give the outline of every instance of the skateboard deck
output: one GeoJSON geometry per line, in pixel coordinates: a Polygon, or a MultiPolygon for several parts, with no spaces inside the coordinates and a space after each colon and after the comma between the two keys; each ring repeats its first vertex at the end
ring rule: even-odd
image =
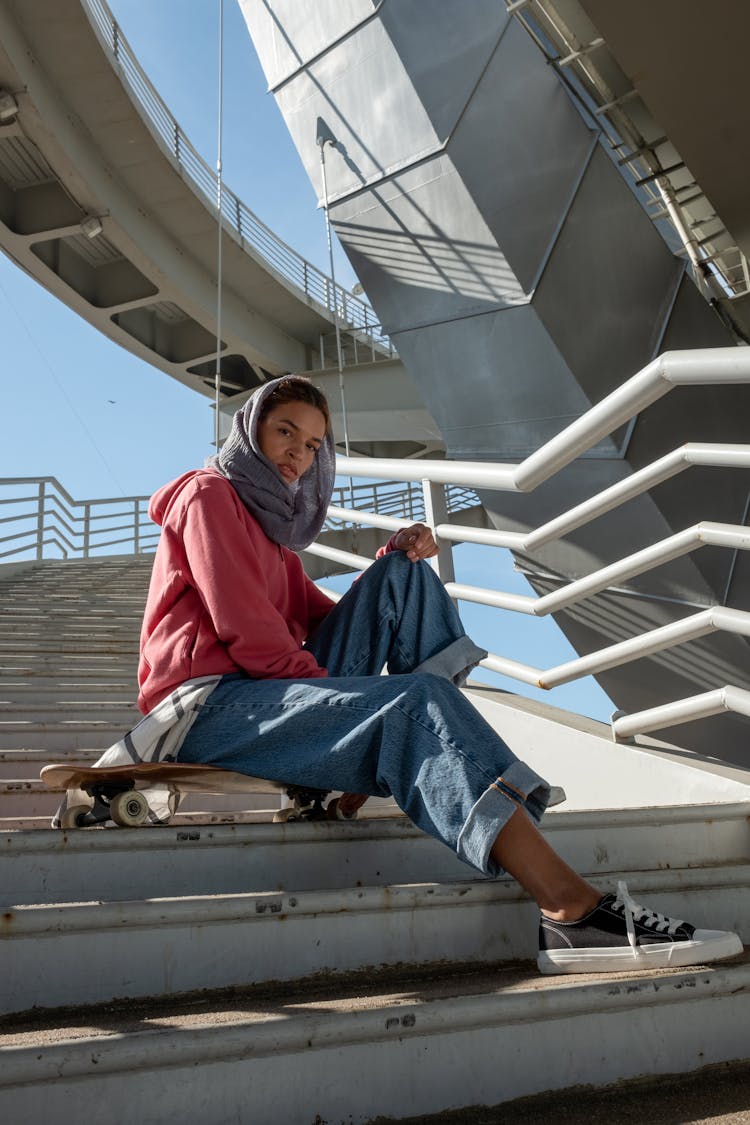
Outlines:
{"type": "Polygon", "coordinates": [[[62,828],[89,827],[111,820],[121,827],[136,827],[150,820],[163,821],[169,819],[169,814],[152,817],[147,791],[158,788],[172,796],[169,808],[174,811],[181,795],[191,793],[235,794],[284,793],[292,800],[292,806],[276,814],[274,820],[313,819],[352,819],[339,814],[336,798],[324,807],[326,791],[287,784],[206,765],[170,762],[142,763],[105,767],[87,767],[56,764],[43,767],[39,777],[50,789],[66,789],[66,800],[58,815],[62,828]]]}

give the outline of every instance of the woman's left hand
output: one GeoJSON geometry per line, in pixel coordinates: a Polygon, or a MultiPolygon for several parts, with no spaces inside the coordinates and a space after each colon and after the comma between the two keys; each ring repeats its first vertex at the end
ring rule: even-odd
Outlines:
{"type": "Polygon", "coordinates": [[[395,535],[394,544],[396,549],[404,551],[411,561],[418,561],[422,559],[428,559],[438,554],[439,549],[431,530],[421,523],[417,523],[401,530],[395,535]]]}

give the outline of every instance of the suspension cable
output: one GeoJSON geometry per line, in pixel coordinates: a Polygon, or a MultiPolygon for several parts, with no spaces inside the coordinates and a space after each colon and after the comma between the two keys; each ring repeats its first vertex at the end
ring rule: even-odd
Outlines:
{"type": "Polygon", "coordinates": [[[222,169],[223,137],[223,43],[224,7],[223,0],[219,0],[218,88],[218,127],[217,150],[217,278],[216,348],[214,392],[214,444],[217,455],[219,450],[220,432],[221,359],[222,337],[222,235],[223,229],[222,216],[223,190],[222,169]]]}
{"type": "Polygon", "coordinates": [[[333,310],[336,341],[340,396],[342,409],[345,447],[346,456],[350,457],[348,423],[345,394],[341,337],[341,331],[338,310],[337,288],[335,274],[333,248],[328,203],[328,196],[325,157],[325,145],[335,143],[330,135],[324,137],[319,128],[318,142],[320,149],[325,223],[333,299],[333,310]]]}

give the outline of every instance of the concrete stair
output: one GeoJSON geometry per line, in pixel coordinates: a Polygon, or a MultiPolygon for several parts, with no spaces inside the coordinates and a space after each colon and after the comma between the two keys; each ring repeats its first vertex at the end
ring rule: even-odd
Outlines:
{"type": "MultiPolygon", "coordinates": [[[[38,774],[43,765],[53,762],[90,764],[140,718],[135,702],[138,638],[152,564],[151,556],[125,557],[40,563],[0,567],[0,829],[46,828],[63,795],[43,787],[38,774]]],[[[269,798],[189,797],[182,804],[178,821],[190,822],[199,811],[210,819],[251,820],[269,807],[269,798]]]]}
{"type": "MultiPolygon", "coordinates": [[[[746,957],[714,967],[592,977],[540,978],[534,968],[537,910],[512,880],[485,881],[403,817],[367,817],[352,823],[271,824],[269,809],[247,807],[248,798],[193,798],[204,807],[184,810],[169,826],[54,832],[46,826],[60,795],[40,790],[37,771],[49,760],[92,760],[128,726],[128,677],[134,682],[135,653],[113,652],[112,635],[98,634],[105,609],[115,616],[139,613],[148,576],[147,561],[43,565],[0,580],[5,619],[0,611],[0,657],[6,743],[0,753],[2,867],[0,937],[0,1119],[40,1121],[52,1104],[58,1121],[160,1122],[178,1116],[188,1121],[368,1122],[380,1115],[397,1119],[469,1106],[496,1105],[527,1094],[675,1072],[750,1056],[750,964],[746,957]],[[22,608],[52,602],[58,589],[72,608],[78,589],[79,617],[96,616],[97,645],[81,642],[75,667],[48,635],[42,659],[20,621],[22,608]],[[8,629],[20,648],[2,645],[8,629]]],[[[750,942],[750,790],[742,773],[654,745],[615,747],[600,726],[483,689],[470,693],[477,707],[533,765],[568,790],[569,800],[546,817],[544,831],[561,855],[605,889],[625,877],[635,898],[702,925],[736,930],[750,942]]]]}

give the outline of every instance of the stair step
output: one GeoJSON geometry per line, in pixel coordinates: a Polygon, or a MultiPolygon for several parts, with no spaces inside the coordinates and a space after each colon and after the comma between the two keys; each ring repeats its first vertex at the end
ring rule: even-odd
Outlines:
{"type": "Polygon", "coordinates": [[[312,1121],[364,1123],[380,1116],[395,1119],[478,1105],[496,1105],[522,1096],[580,1086],[603,1086],[637,1076],[682,1072],[737,1057],[738,1045],[745,1044],[750,1006],[750,965],[746,958],[734,963],[659,973],[540,980],[528,966],[484,967],[474,974],[454,970],[438,976],[390,979],[386,975],[342,985],[333,999],[328,981],[302,988],[248,989],[239,995],[188,997],[182,1003],[95,1009],[58,1023],[37,1019],[6,1034],[0,1064],[0,1111],[5,1121],[42,1121],[52,1104],[61,1124],[101,1119],[104,1106],[114,1118],[152,1125],[177,1118],[209,1125],[247,1120],[250,1102],[253,1119],[291,1125],[312,1121]]]}
{"type": "MultiPolygon", "coordinates": [[[[272,820],[274,809],[251,809],[230,811],[226,810],[220,811],[200,808],[194,811],[178,812],[170,822],[174,825],[186,826],[203,825],[222,825],[268,823],[272,820]]],[[[0,816],[0,833],[49,829],[52,813],[42,815],[22,816],[0,816]]]]}
{"type": "Polygon", "coordinates": [[[60,605],[50,600],[40,605],[37,599],[24,604],[22,600],[14,599],[13,603],[4,607],[0,612],[0,625],[5,625],[16,621],[41,626],[52,621],[63,627],[89,623],[102,626],[129,626],[136,617],[136,607],[134,603],[132,613],[123,615],[122,606],[98,605],[79,598],[72,604],[60,605]]]}
{"type": "Polygon", "coordinates": [[[17,778],[38,781],[41,768],[45,765],[57,762],[65,764],[91,766],[101,755],[101,749],[86,748],[55,752],[43,749],[29,749],[25,750],[15,749],[0,751],[0,780],[11,781],[17,778]]]}
{"type": "Polygon", "coordinates": [[[99,756],[100,751],[92,749],[83,749],[74,751],[62,752],[57,757],[52,757],[48,751],[41,749],[7,749],[0,752],[0,769],[8,764],[27,763],[36,763],[31,766],[37,773],[41,766],[55,761],[66,762],[79,761],[83,763],[89,762],[99,756]]]}
{"type": "MultiPolygon", "coordinates": [[[[178,826],[8,833],[1,841],[5,859],[0,894],[0,905],[9,904],[124,900],[265,891],[338,889],[355,885],[465,881],[473,874],[450,850],[418,830],[405,818],[378,820],[365,818],[352,822],[303,822],[267,825],[199,826],[188,832],[178,826]]],[[[617,871],[744,865],[748,860],[747,805],[735,804],[659,809],[656,820],[652,809],[608,810],[598,813],[552,811],[543,820],[543,834],[572,867],[596,878],[617,871]]]]}
{"type": "MultiPolygon", "coordinates": [[[[66,903],[61,905],[16,906],[3,914],[2,962],[7,979],[0,1002],[5,1012],[177,993],[205,988],[220,988],[396,965],[439,965],[447,961],[507,961],[534,953],[539,911],[512,879],[420,884],[363,885],[332,890],[272,891],[127,901],[66,903]]],[[[631,893],[671,915],[689,918],[704,927],[735,930],[750,940],[750,864],[710,869],[627,873],[631,893]]],[[[614,872],[606,880],[612,887],[623,872],[614,872]]]]}
{"type": "Polygon", "coordinates": [[[96,659],[87,654],[70,654],[64,658],[51,653],[31,654],[2,658],[3,673],[9,677],[25,676],[31,678],[32,682],[38,677],[51,679],[57,681],[62,678],[71,677],[101,680],[108,679],[116,680],[129,679],[135,684],[137,668],[137,653],[131,653],[124,655],[109,655],[103,660],[100,654],[96,659]]]}
{"type": "Polygon", "coordinates": [[[4,717],[0,722],[0,727],[22,723],[26,726],[30,724],[45,724],[56,719],[61,722],[78,721],[85,722],[89,716],[92,720],[118,722],[123,715],[126,722],[130,722],[133,716],[140,717],[132,692],[130,699],[119,701],[108,698],[73,700],[62,698],[50,701],[39,699],[27,702],[12,702],[6,699],[0,699],[0,712],[4,717]]]}
{"type": "Polygon", "coordinates": [[[50,680],[49,687],[30,681],[5,680],[0,689],[3,695],[17,707],[21,707],[26,711],[36,713],[37,708],[47,709],[56,705],[58,701],[64,701],[67,705],[83,703],[89,701],[99,704],[104,701],[119,705],[134,704],[137,687],[135,680],[106,683],[74,684],[61,683],[57,684],[50,678],[45,678],[50,680]]]}
{"type": "Polygon", "coordinates": [[[134,649],[132,641],[90,637],[79,639],[56,639],[54,633],[48,638],[33,638],[28,641],[22,638],[17,640],[0,639],[0,661],[5,662],[6,658],[17,659],[23,654],[49,653],[57,655],[70,653],[89,654],[110,653],[117,654],[137,654],[137,643],[134,649]]]}
{"type": "Polygon", "coordinates": [[[132,621],[107,622],[82,620],[75,623],[57,620],[48,620],[44,622],[36,622],[20,620],[11,622],[0,620],[0,644],[11,651],[13,646],[26,640],[31,645],[59,636],[66,641],[86,641],[99,642],[110,639],[129,642],[135,639],[137,646],[139,634],[141,611],[137,624],[135,614],[132,621]]]}
{"type": "Polygon", "coordinates": [[[57,676],[46,674],[42,671],[10,672],[5,665],[3,671],[2,690],[13,691],[47,691],[82,690],[96,693],[109,690],[114,691],[132,689],[135,681],[113,669],[106,668],[85,670],[62,668],[57,676]]]}
{"type": "Polygon", "coordinates": [[[121,722],[101,720],[75,721],[51,721],[43,723],[35,723],[31,721],[0,721],[0,750],[22,748],[26,745],[30,748],[47,749],[54,754],[60,751],[96,747],[105,749],[120,738],[133,724],[133,715],[123,714],[121,722]]]}

